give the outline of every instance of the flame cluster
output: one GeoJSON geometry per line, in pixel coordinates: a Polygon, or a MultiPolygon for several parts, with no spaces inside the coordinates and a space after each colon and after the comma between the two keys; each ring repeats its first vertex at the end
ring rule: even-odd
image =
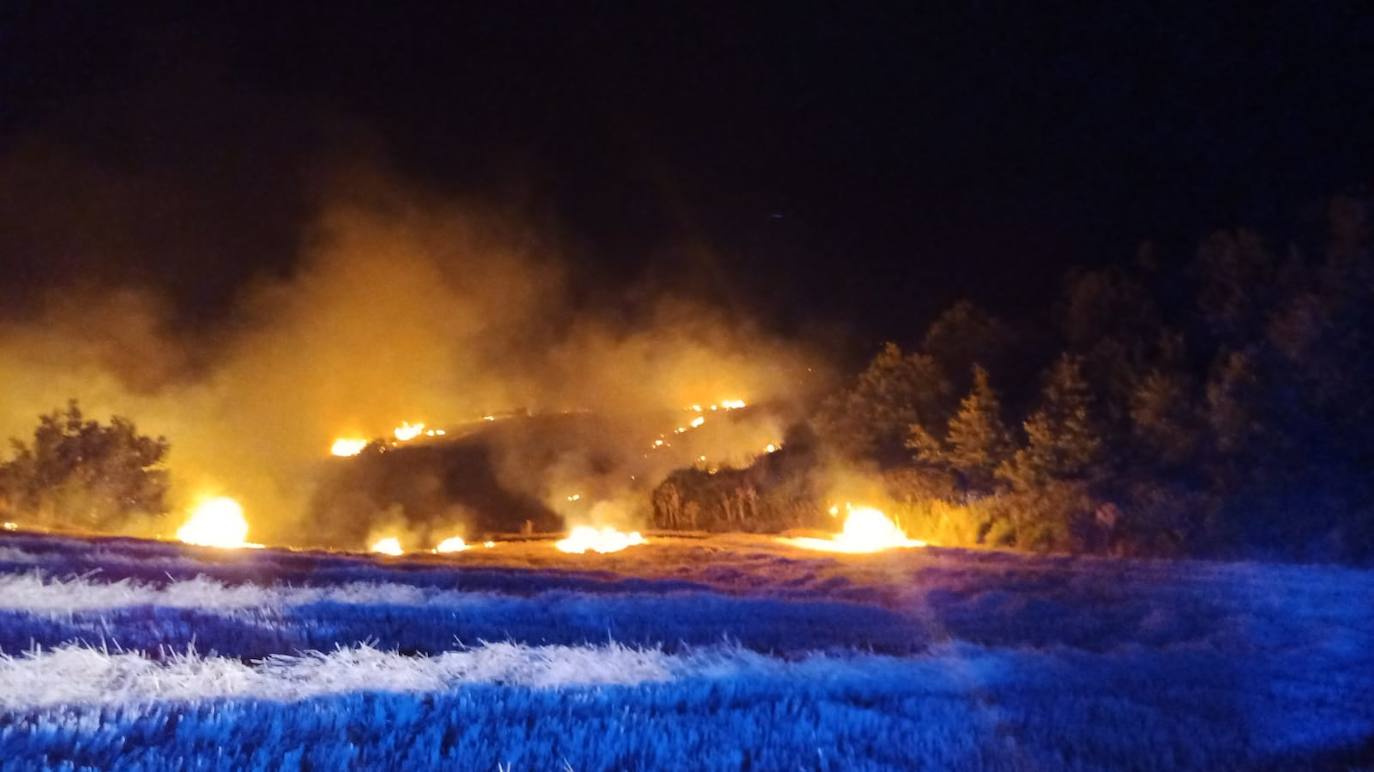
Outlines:
{"type": "MultiPolygon", "coordinates": [[[[409,442],[422,436],[427,437],[441,437],[446,435],[446,429],[430,429],[425,422],[414,422],[404,421],[393,429],[392,434],[395,443],[409,442]]],[[[334,439],[330,447],[330,454],[337,457],[349,457],[356,456],[371,443],[368,439],[358,436],[340,436],[334,439]]],[[[491,417],[484,417],[488,420],[495,420],[491,417]]]]}
{"type": "Polygon", "coordinates": [[[353,437],[342,437],[335,439],[330,449],[330,454],[339,457],[350,457],[358,454],[368,445],[368,440],[363,438],[353,437]]]}
{"type": "Polygon", "coordinates": [[[262,546],[246,542],[249,525],[238,502],[231,498],[221,496],[204,500],[195,507],[186,523],[179,528],[176,535],[180,541],[194,545],[224,548],[257,547],[262,546]]]}
{"type": "Polygon", "coordinates": [[[443,540],[436,545],[434,552],[438,554],[446,554],[465,551],[470,548],[462,537],[454,536],[443,540]]]}
{"type": "MultiPolygon", "coordinates": [[[[783,539],[785,543],[811,550],[857,554],[872,553],[894,548],[923,547],[928,545],[923,541],[909,538],[904,531],[882,511],[873,507],[846,505],[846,519],[841,532],[830,538],[803,537],[783,539]]],[[[831,516],[838,515],[838,506],[830,508],[831,516]]]]}
{"type": "Polygon", "coordinates": [[[554,543],[557,549],[566,553],[583,554],[590,551],[604,554],[623,550],[631,546],[646,544],[644,537],[637,531],[626,533],[611,527],[596,528],[591,526],[579,526],[573,528],[567,537],[554,543]]]}

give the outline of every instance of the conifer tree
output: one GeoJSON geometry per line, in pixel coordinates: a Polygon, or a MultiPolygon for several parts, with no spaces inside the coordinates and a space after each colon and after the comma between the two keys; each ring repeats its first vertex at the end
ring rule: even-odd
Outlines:
{"type": "Polygon", "coordinates": [[[950,420],[944,443],[937,443],[919,426],[915,427],[910,442],[922,460],[943,462],[963,476],[967,484],[985,489],[992,483],[995,470],[1010,457],[1012,450],[1010,435],[1002,420],[1000,399],[990,385],[987,371],[976,364],[973,369],[973,385],[968,395],[961,401],[958,411],[950,420]]]}
{"type": "Polygon", "coordinates": [[[1017,487],[1030,488],[1040,481],[1053,480],[1081,480],[1091,477],[1098,469],[1104,454],[1102,431],[1094,415],[1092,392],[1082,372],[1082,359],[1065,353],[1055,364],[1046,380],[1040,405],[1024,422],[1028,443],[999,469],[999,475],[1017,487]]]}
{"type": "Polygon", "coordinates": [[[905,354],[895,343],[887,343],[849,388],[837,394],[824,405],[818,418],[819,428],[827,440],[851,456],[871,458],[885,463],[894,460],[906,460],[905,443],[912,424],[930,425],[935,417],[941,414],[949,385],[935,359],[920,353],[905,354]]]}

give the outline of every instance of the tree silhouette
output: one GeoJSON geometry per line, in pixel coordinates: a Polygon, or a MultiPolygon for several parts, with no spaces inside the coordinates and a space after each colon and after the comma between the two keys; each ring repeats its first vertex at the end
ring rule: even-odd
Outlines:
{"type": "Polygon", "coordinates": [[[161,466],[169,447],[164,438],[141,435],[131,421],[115,416],[108,425],[85,419],[75,399],[64,409],[40,417],[31,445],[13,439],[14,458],[0,466],[0,505],[15,519],[40,525],[101,530],[116,528],[130,516],[163,514],[166,510],[167,473],[161,466]]]}

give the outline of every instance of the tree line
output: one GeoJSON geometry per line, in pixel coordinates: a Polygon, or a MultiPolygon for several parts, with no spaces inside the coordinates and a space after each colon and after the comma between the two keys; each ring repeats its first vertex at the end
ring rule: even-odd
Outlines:
{"type": "MultiPolygon", "coordinates": [[[[1049,322],[1010,321],[968,302],[959,302],[935,319],[913,345],[885,344],[845,386],[827,397],[809,416],[815,443],[803,443],[804,469],[837,461],[873,469],[908,528],[946,543],[1148,555],[1213,555],[1358,560],[1374,558],[1374,271],[1370,250],[1370,198],[1344,194],[1330,200],[1323,227],[1295,231],[1282,243],[1245,228],[1213,232],[1185,259],[1169,259],[1147,244],[1130,264],[1069,272],[1049,322]]],[[[715,528],[719,501],[741,497],[729,491],[738,481],[682,471],[655,496],[656,518],[681,521],[688,504],[696,506],[695,526],[715,528]]],[[[783,459],[763,459],[766,468],[744,482],[760,511],[776,512],[775,497],[796,502],[800,483],[778,470],[783,459]]],[[[815,525],[814,518],[799,513],[784,525],[815,525]]]]}

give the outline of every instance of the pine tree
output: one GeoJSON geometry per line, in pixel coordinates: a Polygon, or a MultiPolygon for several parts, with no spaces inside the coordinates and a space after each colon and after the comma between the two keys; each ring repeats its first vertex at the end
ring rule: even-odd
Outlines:
{"type": "Polygon", "coordinates": [[[1193,388],[1183,373],[1153,370],[1140,379],[1131,395],[1130,414],[1133,432],[1149,452],[1149,462],[1175,466],[1185,464],[1193,458],[1200,441],[1199,427],[1194,415],[1193,388]]]}
{"type": "Polygon", "coordinates": [[[905,442],[912,424],[931,425],[935,417],[941,414],[950,387],[934,358],[918,353],[905,354],[895,343],[888,343],[873,359],[850,388],[833,396],[822,408],[817,422],[825,439],[848,455],[871,458],[884,463],[906,459],[905,442]]]}
{"type": "Polygon", "coordinates": [[[999,469],[999,475],[1019,488],[1029,488],[1046,480],[1079,480],[1089,478],[1097,472],[1104,456],[1102,430],[1094,414],[1092,391],[1083,374],[1081,357],[1065,354],[1054,365],[1045,384],[1040,405],[1024,423],[1028,443],[999,469]]]}
{"type": "MultiPolygon", "coordinates": [[[[959,409],[949,422],[945,444],[940,453],[940,460],[962,475],[970,486],[986,488],[992,483],[995,470],[1010,457],[1012,449],[1010,435],[1002,420],[1000,399],[990,385],[987,371],[976,364],[973,369],[973,385],[968,395],[961,401],[959,409]]],[[[918,447],[918,453],[929,453],[923,448],[918,447]]],[[[912,440],[920,442],[914,435],[912,440]]]]}

